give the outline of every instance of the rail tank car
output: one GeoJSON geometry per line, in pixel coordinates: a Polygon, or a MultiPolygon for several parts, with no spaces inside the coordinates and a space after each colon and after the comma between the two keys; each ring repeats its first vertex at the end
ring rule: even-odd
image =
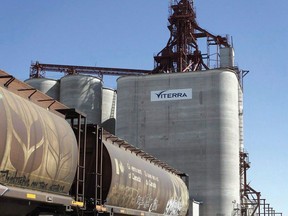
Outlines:
{"type": "MultiPolygon", "coordinates": [[[[75,176],[77,163],[77,143],[73,131],[68,123],[62,118],[12,93],[1,87],[0,88],[0,153],[0,211],[2,216],[6,210],[8,204],[11,203],[10,210],[16,209],[13,204],[13,200],[4,205],[3,197],[7,199],[12,198],[34,200],[41,200],[45,202],[63,204],[67,205],[71,203],[72,198],[67,197],[75,176]]],[[[22,207],[28,211],[30,206],[23,204],[22,207]]],[[[18,214],[11,213],[14,215],[22,215],[18,214]]]]}

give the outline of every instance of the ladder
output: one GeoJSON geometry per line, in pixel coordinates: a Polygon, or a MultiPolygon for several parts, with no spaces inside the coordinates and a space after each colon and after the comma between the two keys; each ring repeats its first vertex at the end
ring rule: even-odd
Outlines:
{"type": "Polygon", "coordinates": [[[62,114],[65,115],[65,119],[69,122],[75,134],[75,135],[77,142],[78,153],[77,160],[77,166],[76,177],[74,181],[70,192],[75,198],[75,202],[79,204],[79,208],[80,207],[84,209],[86,208],[85,203],[85,186],[86,166],[85,168],[86,160],[86,151],[87,145],[86,147],[87,125],[87,120],[85,114],[82,113],[78,111],[74,108],[67,108],[63,109],[59,109],[55,110],[62,114]]]}
{"type": "Polygon", "coordinates": [[[77,133],[78,153],[77,171],[76,188],[76,201],[79,202],[84,202],[85,200],[85,173],[86,167],[85,169],[86,155],[86,133],[87,129],[86,118],[84,118],[80,114],[78,117],[78,126],[77,130],[78,134],[77,133]],[[84,119],[84,123],[82,125],[82,119],[84,119]]]}
{"type": "Polygon", "coordinates": [[[96,207],[104,204],[102,195],[103,195],[103,152],[103,144],[102,140],[103,134],[103,128],[96,126],[95,129],[96,129],[95,134],[96,134],[95,153],[96,157],[95,172],[95,201],[96,207]]]}
{"type": "Polygon", "coordinates": [[[110,115],[110,119],[115,118],[115,114],[116,100],[116,91],[114,91],[112,102],[112,105],[110,115]]]}

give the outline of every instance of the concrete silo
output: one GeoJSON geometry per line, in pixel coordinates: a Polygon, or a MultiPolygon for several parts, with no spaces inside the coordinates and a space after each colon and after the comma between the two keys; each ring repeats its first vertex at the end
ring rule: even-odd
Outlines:
{"type": "Polygon", "coordinates": [[[31,78],[33,79],[29,79],[25,80],[25,83],[46,94],[56,100],[59,100],[59,96],[60,88],[59,81],[53,79],[45,78],[31,78]]]}
{"type": "Polygon", "coordinates": [[[113,134],[115,134],[115,127],[116,115],[116,111],[117,95],[116,90],[108,88],[102,88],[102,109],[101,124],[104,128],[104,129],[113,134]]]}
{"type": "Polygon", "coordinates": [[[101,115],[102,93],[102,82],[99,78],[91,76],[81,75],[68,75],[61,78],[60,83],[60,102],[68,106],[68,107],[75,108],[87,115],[87,124],[101,124],[101,115]]]}
{"type": "Polygon", "coordinates": [[[132,77],[123,77],[118,79],[117,100],[117,114],[116,135],[139,147],[189,175],[190,198],[201,202],[200,209],[200,215],[207,216],[230,216],[235,210],[235,206],[240,203],[239,149],[240,145],[239,96],[243,97],[236,74],[231,70],[222,70],[218,69],[197,72],[162,74],[132,77]]]}

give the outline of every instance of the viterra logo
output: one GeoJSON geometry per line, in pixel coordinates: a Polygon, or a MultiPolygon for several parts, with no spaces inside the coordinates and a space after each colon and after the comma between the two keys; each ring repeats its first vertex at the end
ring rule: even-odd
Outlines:
{"type": "Polygon", "coordinates": [[[192,89],[170,89],[172,90],[167,90],[151,91],[151,101],[159,101],[176,100],[181,100],[192,99],[192,89]]]}
{"type": "Polygon", "coordinates": [[[184,93],[174,93],[176,92],[172,93],[165,93],[168,91],[161,91],[161,92],[157,94],[158,93],[154,93],[157,95],[158,99],[161,98],[180,98],[187,97],[187,95],[184,91],[184,93]]]}

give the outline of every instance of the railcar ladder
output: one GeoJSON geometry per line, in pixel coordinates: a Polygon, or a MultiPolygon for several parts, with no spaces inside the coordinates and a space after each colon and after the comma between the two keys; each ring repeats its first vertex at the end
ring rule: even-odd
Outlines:
{"type": "Polygon", "coordinates": [[[82,120],[81,115],[79,115],[78,120],[78,135],[77,133],[78,139],[78,157],[77,170],[76,189],[76,201],[83,202],[85,201],[85,173],[86,167],[85,169],[86,155],[86,133],[87,129],[86,118],[84,118],[84,124],[80,124],[82,123],[82,120]]]}
{"type": "Polygon", "coordinates": [[[55,110],[62,114],[65,115],[65,119],[68,120],[71,125],[71,126],[74,131],[76,137],[78,150],[77,167],[76,178],[70,191],[73,196],[75,196],[75,201],[82,203],[83,210],[85,207],[85,178],[86,166],[85,168],[86,160],[86,146],[87,126],[87,122],[86,115],[77,110],[73,108],[68,108],[66,109],[59,109],[55,110]]]}
{"type": "Polygon", "coordinates": [[[96,162],[95,169],[96,173],[95,178],[95,204],[100,206],[104,204],[103,201],[102,193],[103,191],[103,144],[102,140],[103,134],[103,128],[97,126],[96,129],[96,144],[95,148],[96,162]]]}

